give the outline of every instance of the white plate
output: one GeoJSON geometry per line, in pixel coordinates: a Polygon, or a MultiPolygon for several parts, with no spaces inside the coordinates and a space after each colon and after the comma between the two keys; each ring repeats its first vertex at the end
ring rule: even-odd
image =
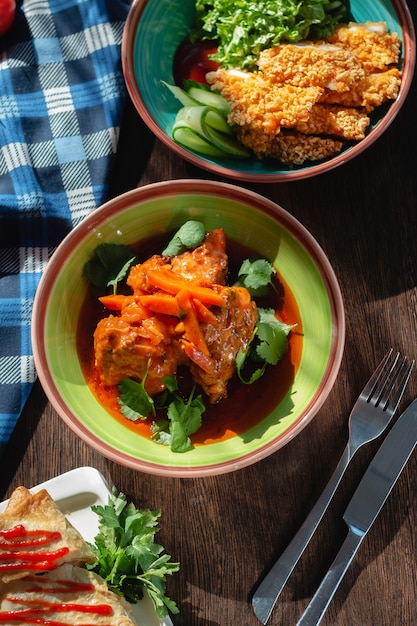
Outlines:
{"type": "MultiPolygon", "coordinates": [[[[93,542],[94,538],[98,532],[98,517],[90,508],[94,505],[107,505],[109,495],[109,487],[101,474],[95,469],[91,467],[82,467],[70,471],[29,489],[35,493],[45,488],[61,510],[67,517],[72,524],[81,534],[86,541],[93,542]]],[[[173,626],[172,622],[169,617],[162,620],[157,616],[152,603],[148,596],[132,606],[136,622],[142,626],[173,626]]],[[[7,500],[0,504],[0,513],[6,508],[7,500]]]]}

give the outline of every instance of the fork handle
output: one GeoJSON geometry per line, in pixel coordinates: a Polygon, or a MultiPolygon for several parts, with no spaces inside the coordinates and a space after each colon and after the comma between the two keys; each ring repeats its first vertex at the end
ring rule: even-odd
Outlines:
{"type": "Polygon", "coordinates": [[[287,547],[256,590],[252,600],[253,609],[260,622],[265,625],[282,590],[323,517],[355,451],[348,443],[334,472],[319,498],[300,528],[287,547]]]}
{"type": "Polygon", "coordinates": [[[318,626],[320,623],[331,601],[358,549],[365,536],[365,533],[358,534],[349,529],[348,535],[333,562],[314,595],[297,624],[297,626],[318,626]]]}

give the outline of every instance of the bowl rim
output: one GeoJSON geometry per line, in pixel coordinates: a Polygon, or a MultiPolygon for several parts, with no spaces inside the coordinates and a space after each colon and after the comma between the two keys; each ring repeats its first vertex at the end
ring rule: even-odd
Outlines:
{"type": "Polygon", "coordinates": [[[402,30],[403,42],[402,50],[403,56],[403,65],[407,67],[406,76],[402,79],[398,96],[390,105],[384,117],[384,124],[379,123],[361,140],[347,150],[329,159],[302,169],[284,172],[258,173],[243,172],[208,161],[203,157],[184,148],[178,144],[160,128],[148,110],[137,85],[132,50],[133,52],[137,26],[144,10],[150,0],[134,0],[127,17],[122,37],[121,55],[124,78],[129,95],[138,113],[154,135],[176,154],[193,165],[208,172],[234,180],[250,182],[267,182],[272,183],[302,180],[328,172],[348,162],[363,152],[371,145],[384,133],[394,120],[403,105],[412,84],[416,61],[416,38],[413,20],[407,4],[405,0],[390,0],[403,26],[402,30]]]}
{"type": "Polygon", "coordinates": [[[110,460],[139,471],[156,475],[175,477],[194,477],[223,474],[248,466],[268,456],[285,445],[303,430],[317,413],[329,395],[339,371],[344,351],[345,335],[345,315],[342,295],[336,275],[326,255],[313,235],[292,215],[276,203],[253,191],[225,182],[210,181],[203,179],[178,179],[151,183],[124,193],[108,201],[85,218],[68,234],[55,251],[52,258],[60,260],[58,270],[54,263],[49,262],[41,278],[34,300],[31,330],[32,347],[37,375],[51,404],[62,419],[84,442],[110,460]],[[281,227],[290,233],[307,252],[319,273],[325,287],[330,309],[333,329],[327,365],[318,388],[299,418],[278,437],[266,443],[260,448],[238,458],[207,465],[183,466],[161,465],[139,459],[117,449],[88,430],[66,404],[61,396],[49,370],[44,337],[44,322],[50,294],[65,259],[85,237],[120,210],[127,209],[129,205],[152,198],[159,193],[166,195],[191,194],[224,194],[236,201],[243,201],[279,221],[281,227]]]}

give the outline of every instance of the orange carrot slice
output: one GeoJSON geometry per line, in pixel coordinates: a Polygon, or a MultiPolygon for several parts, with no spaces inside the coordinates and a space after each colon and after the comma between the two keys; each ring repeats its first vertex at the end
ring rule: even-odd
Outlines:
{"type": "Polygon", "coordinates": [[[187,289],[182,289],[177,293],[176,298],[180,314],[180,320],[183,322],[185,331],[185,337],[190,343],[194,344],[199,351],[206,355],[209,355],[209,351],[195,312],[190,291],[187,289]]]}
{"type": "Polygon", "coordinates": [[[148,280],[148,284],[169,294],[176,295],[181,289],[185,289],[189,290],[193,298],[198,300],[206,305],[225,306],[226,302],[223,296],[212,289],[208,287],[204,287],[194,284],[183,279],[172,271],[164,268],[156,270],[148,270],[146,274],[148,280]]]}
{"type": "Polygon", "coordinates": [[[147,295],[139,296],[138,300],[142,306],[155,313],[179,317],[178,304],[174,296],[166,294],[153,294],[147,295]]]}
{"type": "Polygon", "coordinates": [[[209,356],[200,351],[195,345],[186,340],[182,340],[181,345],[188,357],[197,365],[202,369],[208,373],[212,373],[214,370],[214,363],[213,359],[209,356]]]}
{"type": "Polygon", "coordinates": [[[110,310],[117,310],[121,311],[124,308],[135,301],[135,296],[131,296],[121,295],[113,294],[115,295],[111,295],[103,296],[98,298],[103,305],[110,310]]]}

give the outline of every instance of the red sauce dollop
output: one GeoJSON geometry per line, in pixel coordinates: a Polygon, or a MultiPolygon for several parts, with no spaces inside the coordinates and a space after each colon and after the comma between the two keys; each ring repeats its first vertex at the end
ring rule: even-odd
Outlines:
{"type": "Polygon", "coordinates": [[[174,57],[173,70],[175,83],[182,88],[185,80],[189,79],[203,84],[207,84],[205,76],[210,71],[215,71],[220,65],[208,57],[217,51],[217,45],[211,41],[198,41],[192,44],[189,40],[185,40],[179,46],[174,57]]]}

